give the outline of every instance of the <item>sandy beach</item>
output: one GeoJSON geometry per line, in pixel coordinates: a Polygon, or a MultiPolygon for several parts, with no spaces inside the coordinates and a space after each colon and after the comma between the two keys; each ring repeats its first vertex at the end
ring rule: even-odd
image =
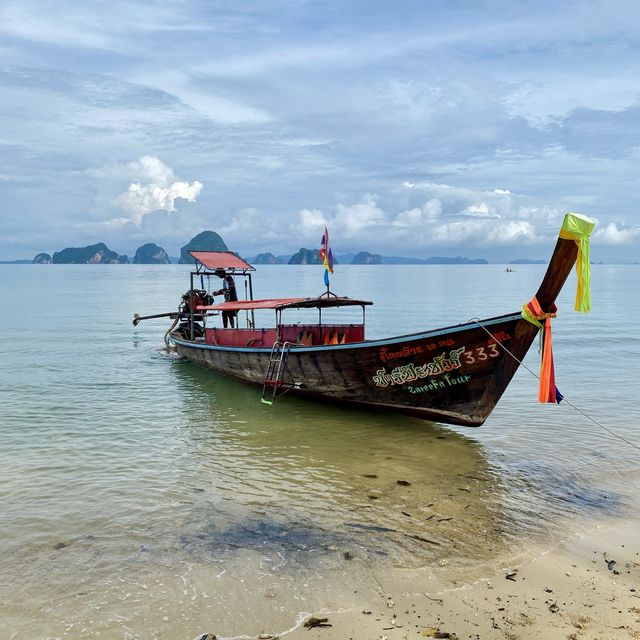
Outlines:
{"type": "MultiPolygon", "coordinates": [[[[342,608],[339,601],[329,601],[324,609],[303,614],[293,628],[278,632],[265,630],[258,638],[286,637],[291,639],[320,640],[355,639],[400,640],[416,638],[500,639],[599,639],[640,638],[640,532],[632,521],[617,521],[613,524],[601,524],[585,532],[573,533],[555,546],[531,548],[521,555],[505,558],[497,565],[474,567],[472,579],[460,569],[452,570],[443,559],[437,569],[388,571],[374,578],[374,584],[363,585],[355,596],[360,599],[357,607],[342,608]]],[[[214,636],[215,629],[210,629],[209,640],[214,636]]]]}

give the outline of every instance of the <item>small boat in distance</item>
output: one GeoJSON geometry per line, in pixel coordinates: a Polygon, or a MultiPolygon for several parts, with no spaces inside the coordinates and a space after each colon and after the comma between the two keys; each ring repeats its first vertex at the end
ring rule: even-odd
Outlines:
{"type": "MultiPolygon", "coordinates": [[[[555,301],[577,259],[579,292],[575,308],[586,312],[590,306],[588,290],[588,238],[595,223],[583,215],[568,213],[541,284],[533,299],[518,312],[405,335],[372,340],[365,339],[365,311],[370,301],[337,296],[329,291],[318,297],[253,299],[252,266],[231,252],[190,252],[197,264],[190,276],[190,287],[177,311],[166,315],[175,320],[166,337],[181,356],[216,373],[262,386],[262,401],[270,404],[285,391],[296,395],[376,411],[394,412],[442,423],[480,427],[494,409],[539,331],[544,330],[546,363],[543,367],[540,401],[549,402],[561,400],[553,379],[550,320],[555,314],[555,301]],[[221,272],[245,280],[245,300],[214,303],[203,281],[221,272]],[[360,320],[349,323],[326,323],[327,311],[341,306],[361,309],[360,320]],[[244,314],[247,326],[230,328],[212,326],[212,316],[221,313],[244,314]],[[303,323],[288,321],[287,316],[295,310],[315,310],[317,320],[303,323]],[[273,325],[255,327],[255,311],[267,309],[275,313],[273,325]]],[[[134,324],[145,318],[136,315],[134,324]]]]}

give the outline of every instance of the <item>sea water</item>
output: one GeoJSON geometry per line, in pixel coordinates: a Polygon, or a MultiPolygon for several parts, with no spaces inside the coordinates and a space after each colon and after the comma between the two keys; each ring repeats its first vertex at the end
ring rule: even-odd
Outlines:
{"type": "MultiPolygon", "coordinates": [[[[260,389],[212,374],[161,349],[169,320],[148,320],[133,328],[132,315],[174,311],[189,282],[188,266],[4,265],[0,267],[0,564],[0,638],[190,638],[209,630],[225,637],[285,631],[304,613],[326,606],[347,606],[359,587],[373,584],[376,572],[447,566],[469,570],[506,553],[516,553],[534,540],[556,540],[592,523],[626,516],[638,507],[639,451],[604,429],[639,444],[638,380],[640,373],[638,266],[592,266],[593,313],[585,316],[573,312],[574,274],[560,296],[553,332],[557,383],[567,401],[556,407],[536,402],[539,355],[533,347],[502,400],[482,428],[449,427],[399,416],[350,410],[284,395],[271,408],[259,402],[260,389]]],[[[510,274],[498,265],[456,266],[338,266],[331,284],[336,293],[375,300],[367,312],[367,338],[397,335],[515,311],[535,293],[545,267],[520,265],[510,274]]],[[[321,267],[263,266],[254,275],[254,297],[316,295],[323,292],[321,267]]],[[[336,321],[357,320],[354,309],[333,311],[336,321]]]]}

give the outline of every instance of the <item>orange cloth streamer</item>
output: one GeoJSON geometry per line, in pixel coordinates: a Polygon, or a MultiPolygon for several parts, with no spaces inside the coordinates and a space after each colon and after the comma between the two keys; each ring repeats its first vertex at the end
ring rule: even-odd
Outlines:
{"type": "Polygon", "coordinates": [[[542,329],[542,357],[540,373],[539,395],[538,399],[540,403],[557,403],[562,398],[558,398],[555,377],[552,344],[552,330],[551,319],[557,316],[557,309],[554,303],[551,308],[551,310],[548,314],[543,311],[535,295],[528,304],[523,306],[523,317],[542,329]]]}

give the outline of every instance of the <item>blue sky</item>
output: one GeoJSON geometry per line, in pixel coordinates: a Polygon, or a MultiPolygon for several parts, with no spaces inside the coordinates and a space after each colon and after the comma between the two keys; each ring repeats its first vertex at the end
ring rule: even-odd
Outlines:
{"type": "Polygon", "coordinates": [[[133,254],[137,246],[153,240],[171,253],[204,228],[219,231],[231,248],[247,256],[263,251],[286,253],[318,245],[324,224],[329,226],[335,254],[361,250],[404,256],[461,255],[486,258],[547,257],[565,210],[577,211],[598,219],[592,254],[595,260],[640,261],[640,210],[637,196],[640,154],[640,2],[442,2],[425,0],[400,2],[208,1],[125,2],[4,0],[0,5],[0,259],[13,259],[103,241],[115,252],[133,254]]]}

